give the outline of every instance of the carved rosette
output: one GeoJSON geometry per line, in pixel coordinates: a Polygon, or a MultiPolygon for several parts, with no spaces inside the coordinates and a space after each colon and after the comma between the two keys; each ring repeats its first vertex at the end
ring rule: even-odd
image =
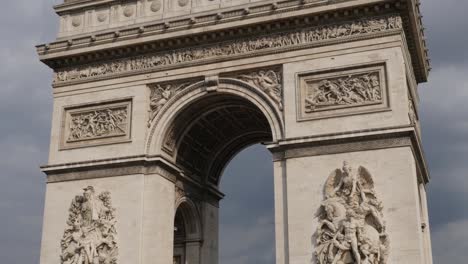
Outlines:
{"type": "Polygon", "coordinates": [[[61,243],[61,247],[62,253],[60,257],[62,264],[116,264],[118,255],[117,237],[115,208],[111,204],[111,193],[106,191],[96,195],[94,186],[89,186],[84,189],[83,195],[77,195],[72,201],[69,211],[69,215],[66,228],[61,243]]]}
{"type": "Polygon", "coordinates": [[[355,21],[351,21],[335,24],[312,27],[299,30],[254,37],[233,41],[228,41],[201,47],[196,46],[169,52],[163,52],[104,62],[96,64],[66,68],[57,71],[54,82],[56,84],[93,78],[104,78],[126,73],[144,71],[170,66],[176,66],[211,59],[218,59],[228,58],[232,56],[247,55],[254,55],[261,51],[275,51],[283,49],[290,49],[296,47],[307,47],[321,42],[355,37],[395,30],[402,29],[402,22],[401,17],[394,15],[382,17],[368,18],[355,21]]]}
{"type": "Polygon", "coordinates": [[[357,263],[386,264],[390,248],[390,242],[383,215],[383,205],[375,193],[373,180],[371,174],[363,167],[359,167],[356,171],[345,161],[343,167],[334,171],[328,179],[325,185],[325,198],[320,209],[318,228],[316,234],[316,245],[315,256],[318,264],[332,264],[336,263],[351,264],[357,263]]]}

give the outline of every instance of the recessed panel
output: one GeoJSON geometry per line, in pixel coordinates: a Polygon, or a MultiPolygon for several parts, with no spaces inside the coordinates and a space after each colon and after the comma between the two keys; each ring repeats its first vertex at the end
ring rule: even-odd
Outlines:
{"type": "Polygon", "coordinates": [[[299,73],[297,79],[297,91],[298,119],[299,121],[363,113],[389,109],[389,104],[386,80],[385,65],[381,65],[363,66],[338,70],[299,73]]]}
{"type": "Polygon", "coordinates": [[[90,146],[95,145],[107,144],[130,141],[131,119],[131,99],[127,100],[123,100],[111,102],[98,103],[90,105],[76,106],[65,108],[63,120],[61,149],[90,146]]]}

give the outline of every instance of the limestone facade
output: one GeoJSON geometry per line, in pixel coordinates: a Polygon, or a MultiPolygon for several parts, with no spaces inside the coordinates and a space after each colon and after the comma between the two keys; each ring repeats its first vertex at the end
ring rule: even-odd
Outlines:
{"type": "Polygon", "coordinates": [[[429,179],[420,141],[417,84],[426,81],[429,68],[418,3],[410,0],[275,1],[211,0],[163,1],[69,0],[55,7],[60,19],[60,30],[57,41],[37,46],[40,59],[54,70],[53,96],[54,100],[49,161],[42,169],[48,175],[41,257],[41,264],[161,263],[218,264],[219,202],[224,196],[219,186],[223,169],[232,156],[249,144],[264,143],[274,156],[276,264],[432,263],[425,187],[429,179]]]}

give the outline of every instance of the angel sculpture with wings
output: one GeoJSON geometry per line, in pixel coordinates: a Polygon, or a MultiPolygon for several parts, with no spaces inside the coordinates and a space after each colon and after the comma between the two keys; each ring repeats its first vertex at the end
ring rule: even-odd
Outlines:
{"type": "Polygon", "coordinates": [[[282,92],[282,87],[280,74],[271,69],[266,71],[262,70],[261,71],[255,72],[249,75],[241,75],[239,78],[250,83],[259,88],[264,92],[277,103],[281,111],[283,108],[282,100],[281,96],[282,92]]]}
{"type": "Polygon", "coordinates": [[[173,93],[172,89],[172,85],[168,84],[164,89],[161,85],[157,85],[154,89],[152,95],[150,104],[151,110],[154,115],[158,113],[163,106],[165,105],[172,95],[173,93]]]}
{"type": "Polygon", "coordinates": [[[151,94],[150,109],[150,122],[167,103],[171,98],[181,90],[189,85],[189,83],[182,83],[180,84],[165,84],[164,86],[159,84],[152,88],[151,94]]]}
{"type": "Polygon", "coordinates": [[[383,218],[383,205],[378,199],[374,190],[374,182],[371,175],[364,167],[359,167],[356,172],[348,163],[344,162],[342,168],[334,171],[329,177],[325,185],[324,192],[325,199],[318,213],[319,220],[316,235],[316,246],[315,255],[318,264],[386,264],[390,245],[383,218]]]}

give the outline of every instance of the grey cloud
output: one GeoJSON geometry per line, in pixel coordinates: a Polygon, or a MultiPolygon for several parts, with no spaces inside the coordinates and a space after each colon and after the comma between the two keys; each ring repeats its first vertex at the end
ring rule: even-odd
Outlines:
{"type": "Polygon", "coordinates": [[[450,222],[446,224],[441,228],[433,233],[432,242],[433,240],[434,256],[434,263],[466,263],[467,254],[468,250],[468,243],[465,242],[468,241],[468,220],[460,220],[458,221],[450,222]]]}
{"type": "Polygon", "coordinates": [[[423,19],[430,50],[430,55],[432,62],[434,68],[448,64],[454,64],[461,65],[465,64],[468,57],[468,52],[464,44],[468,42],[468,35],[465,33],[468,28],[468,21],[466,18],[466,10],[468,10],[468,1],[464,0],[450,0],[446,1],[434,0],[423,0],[421,5],[422,9],[423,19]]]}

